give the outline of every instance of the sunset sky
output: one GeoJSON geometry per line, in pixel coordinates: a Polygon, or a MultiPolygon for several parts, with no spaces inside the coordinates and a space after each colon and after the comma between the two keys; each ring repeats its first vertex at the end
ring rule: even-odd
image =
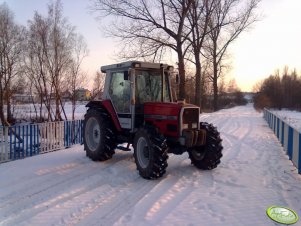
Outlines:
{"type": "MultiPolygon", "coordinates": [[[[232,69],[227,73],[227,78],[235,78],[240,88],[244,91],[250,91],[256,82],[263,79],[271,74],[277,69],[281,69],[286,65],[292,69],[296,68],[301,75],[301,0],[262,0],[257,12],[261,15],[262,20],[255,24],[248,32],[243,34],[233,45],[230,52],[232,65],[232,69]]],[[[84,69],[88,74],[91,82],[95,73],[102,65],[114,63],[115,59],[114,53],[116,53],[118,48],[118,42],[109,38],[105,38],[100,26],[107,24],[106,20],[101,22],[96,19],[97,15],[91,12],[90,7],[93,1],[85,0],[62,0],[64,10],[64,14],[72,25],[76,26],[78,32],[84,36],[89,49],[89,55],[85,60],[84,65],[84,69]]],[[[47,4],[51,1],[47,0],[0,0],[0,4],[6,2],[15,15],[16,22],[23,25],[27,25],[27,21],[33,18],[34,10],[46,15],[47,13],[47,4]]],[[[173,65],[177,62],[165,62],[173,65]]],[[[91,86],[92,82],[86,85],[91,86]]]]}

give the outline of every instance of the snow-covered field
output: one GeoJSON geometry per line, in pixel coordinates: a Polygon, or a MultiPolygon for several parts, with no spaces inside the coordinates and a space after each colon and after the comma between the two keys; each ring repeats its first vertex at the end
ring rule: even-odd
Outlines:
{"type": "Polygon", "coordinates": [[[272,112],[288,123],[290,125],[296,129],[301,132],[301,112],[285,110],[277,111],[278,110],[273,110],[272,112]]]}
{"type": "MultiPolygon", "coordinates": [[[[20,119],[26,119],[35,118],[36,114],[36,110],[39,114],[39,105],[36,105],[36,109],[35,108],[33,104],[19,104],[13,106],[13,114],[15,118],[20,119]]],[[[86,111],[86,107],[84,106],[88,103],[86,102],[78,102],[75,109],[75,119],[83,119],[86,111]]],[[[72,106],[71,102],[66,102],[64,105],[64,109],[66,113],[67,119],[70,120],[72,119],[72,106]]],[[[47,118],[47,111],[45,106],[43,106],[43,113],[45,118],[47,118]]],[[[62,117],[64,118],[63,112],[61,110],[62,117]]],[[[53,109],[55,109],[55,106],[52,106],[53,109]]]]}
{"type": "MultiPolygon", "coordinates": [[[[187,154],[180,156],[171,155],[168,161],[167,173],[162,179],[151,181],[142,179],[137,173],[132,152],[117,151],[113,158],[106,162],[93,162],[85,156],[82,146],[76,146],[72,148],[3,164],[0,165],[0,225],[136,225],[169,225],[236,226],[273,226],[278,224],[269,219],[266,214],[266,209],[273,205],[287,206],[293,209],[301,216],[301,178],[296,169],[288,159],[272,131],[268,127],[261,114],[256,112],[251,105],[219,111],[213,114],[202,114],[202,120],[214,123],[221,132],[224,148],[222,162],[217,169],[210,171],[204,171],[198,170],[191,165],[187,154]]],[[[301,225],[300,221],[295,225],[301,225]]]]}

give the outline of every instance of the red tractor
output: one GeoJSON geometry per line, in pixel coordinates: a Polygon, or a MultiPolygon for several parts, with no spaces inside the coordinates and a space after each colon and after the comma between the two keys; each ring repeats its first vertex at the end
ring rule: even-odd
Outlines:
{"type": "Polygon", "coordinates": [[[188,152],[191,163],[200,169],[209,170],[217,167],[222,156],[222,148],[220,134],[214,126],[205,122],[200,122],[199,118],[200,114],[200,107],[182,102],[173,102],[171,93],[170,80],[173,71],[173,67],[165,64],[130,61],[101,67],[101,71],[106,74],[103,96],[102,101],[90,101],[87,105],[88,109],[85,116],[84,127],[84,148],[88,157],[95,161],[104,161],[112,158],[116,148],[123,150],[128,151],[130,143],[133,146],[136,165],[140,175],[144,178],[149,179],[159,178],[166,172],[168,153],[180,154],[188,152]],[[118,144],[127,143],[127,147],[119,147],[118,144]]]}

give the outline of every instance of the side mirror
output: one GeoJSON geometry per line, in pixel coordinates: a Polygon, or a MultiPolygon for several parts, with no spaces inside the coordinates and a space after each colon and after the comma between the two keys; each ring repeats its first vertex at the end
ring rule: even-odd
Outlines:
{"type": "Polygon", "coordinates": [[[124,78],[125,82],[127,80],[129,80],[129,72],[128,71],[124,71],[124,78]]]}

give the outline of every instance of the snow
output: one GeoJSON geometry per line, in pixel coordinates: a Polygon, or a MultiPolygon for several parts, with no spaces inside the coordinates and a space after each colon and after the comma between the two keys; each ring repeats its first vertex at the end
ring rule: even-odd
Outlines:
{"type": "MultiPolygon", "coordinates": [[[[13,106],[13,114],[15,118],[20,119],[26,119],[35,118],[37,109],[38,114],[39,112],[39,108],[40,106],[36,104],[36,108],[36,110],[33,104],[17,104],[13,106]]],[[[86,111],[86,107],[84,106],[88,103],[84,101],[82,102],[77,102],[77,104],[75,110],[75,119],[83,119],[86,111]]],[[[64,104],[64,109],[66,113],[67,119],[70,120],[72,119],[72,106],[71,102],[67,102],[65,103],[64,104]]],[[[43,112],[45,119],[47,116],[47,111],[45,106],[43,106],[43,112]]],[[[64,118],[63,112],[61,112],[62,117],[64,118]]],[[[53,104],[52,109],[55,109],[55,107],[53,104]]]]}
{"type": "Polygon", "coordinates": [[[301,112],[296,111],[284,110],[279,111],[275,110],[270,111],[272,112],[287,123],[288,124],[294,128],[298,131],[301,132],[301,112]]]}
{"type": "MultiPolygon", "coordinates": [[[[94,162],[87,158],[83,149],[80,145],[64,150],[41,155],[0,165],[0,225],[123,225],[162,225],[245,226],[271,226],[280,225],[267,218],[266,209],[273,205],[289,206],[301,216],[301,177],[291,162],[285,154],[282,147],[273,133],[268,127],[261,114],[256,112],[251,105],[219,111],[212,114],[201,115],[202,121],[213,122],[221,133],[224,148],[222,162],[217,168],[211,171],[201,171],[191,165],[187,153],[180,156],[169,155],[167,173],[160,179],[151,181],[143,179],[138,175],[134,161],[132,152],[117,151],[113,158],[105,162],[94,162]]],[[[301,225],[300,220],[296,225],[301,225]]]]}

